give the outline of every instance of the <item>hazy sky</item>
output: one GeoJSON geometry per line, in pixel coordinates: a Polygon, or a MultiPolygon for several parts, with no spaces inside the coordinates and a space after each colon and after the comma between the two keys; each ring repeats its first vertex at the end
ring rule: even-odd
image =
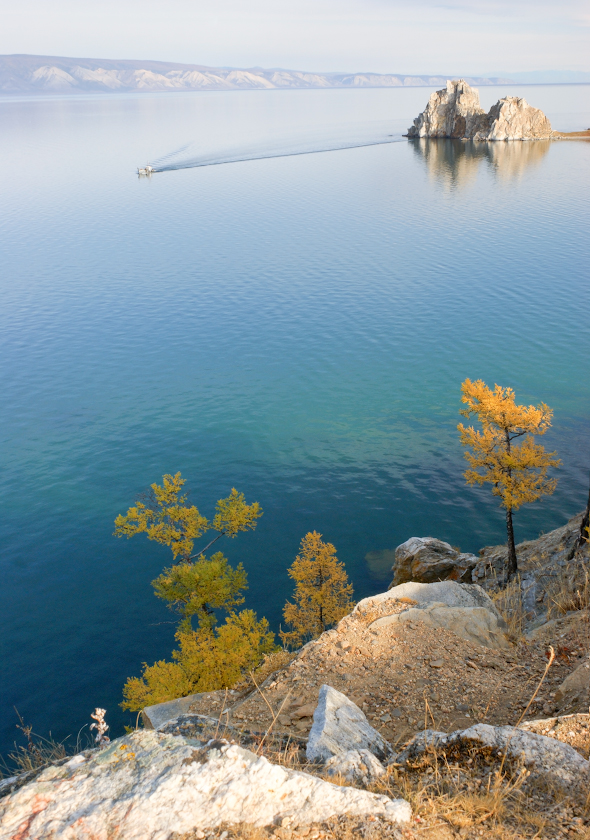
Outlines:
{"type": "Polygon", "coordinates": [[[286,67],[324,71],[370,71],[408,73],[451,73],[478,74],[533,70],[590,70],[590,3],[586,0],[466,0],[446,3],[433,0],[227,0],[0,0],[0,53],[26,53],[91,57],[155,59],[222,66],[286,67]]]}

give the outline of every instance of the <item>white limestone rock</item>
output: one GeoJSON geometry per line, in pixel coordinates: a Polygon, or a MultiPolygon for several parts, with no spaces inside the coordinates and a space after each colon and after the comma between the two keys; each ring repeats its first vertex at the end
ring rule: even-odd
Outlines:
{"type": "Polygon", "coordinates": [[[442,89],[432,93],[425,109],[414,121],[414,125],[408,130],[408,138],[428,137],[433,138],[458,138],[472,137],[479,131],[487,127],[486,112],[481,108],[478,90],[470,86],[466,81],[460,80],[447,81],[446,89],[442,89]]]}
{"type": "Polygon", "coordinates": [[[325,770],[329,776],[339,776],[351,783],[359,783],[366,786],[374,782],[386,773],[385,766],[368,750],[362,749],[360,750],[351,750],[345,753],[334,756],[325,763],[325,770]]]}
{"type": "Polygon", "coordinates": [[[181,698],[145,707],[142,711],[142,715],[144,726],[148,729],[158,729],[171,721],[176,719],[181,715],[188,713],[192,704],[201,698],[202,694],[194,694],[181,698]]]}
{"type": "Polygon", "coordinates": [[[363,712],[345,695],[328,685],[322,685],[319,693],[318,704],[314,713],[314,721],[309,735],[306,753],[308,760],[326,762],[334,756],[340,756],[352,750],[367,750],[381,760],[388,760],[394,755],[390,745],[369,723],[363,712]]]}
{"type": "Polygon", "coordinates": [[[369,608],[379,606],[389,601],[413,601],[418,605],[438,604],[443,603],[450,607],[473,608],[481,607],[494,614],[501,625],[503,619],[489,596],[479,585],[458,583],[449,580],[429,584],[416,582],[408,582],[392,587],[385,592],[363,599],[358,603],[353,611],[353,615],[358,611],[362,612],[369,608]]]}
{"type": "Polygon", "coordinates": [[[396,623],[402,624],[420,622],[432,628],[439,628],[449,630],[459,637],[476,644],[492,649],[505,650],[511,647],[505,635],[506,624],[503,620],[499,620],[490,610],[480,607],[471,608],[459,607],[450,607],[445,604],[436,603],[408,609],[403,612],[378,619],[369,626],[372,631],[396,623]]]}
{"type": "Polygon", "coordinates": [[[132,840],[168,840],[176,833],[219,826],[222,822],[270,825],[289,817],[297,824],[323,821],[332,816],[346,813],[357,816],[375,815],[393,822],[408,822],[412,814],[409,803],[353,788],[339,786],[310,775],[277,765],[238,746],[216,741],[203,746],[197,742],[152,731],[139,731],[120,739],[86,760],[49,767],[33,781],[0,800],[0,839],[25,838],[29,840],[105,840],[114,836],[132,840]]]}
{"type": "Polygon", "coordinates": [[[472,87],[464,80],[447,81],[446,89],[438,90],[431,95],[425,109],[415,120],[407,135],[409,139],[429,138],[472,139],[476,141],[536,140],[552,138],[553,134],[550,122],[542,111],[531,106],[523,98],[508,96],[498,101],[486,115],[480,104],[478,90],[472,87]]]}
{"type": "Polygon", "coordinates": [[[553,133],[550,122],[542,111],[528,104],[525,99],[513,96],[508,96],[498,101],[490,110],[487,116],[488,126],[476,132],[472,137],[476,141],[538,140],[551,138],[553,133]]]}
{"type": "Polygon", "coordinates": [[[468,748],[475,747],[491,748],[501,756],[505,751],[511,758],[522,761],[534,777],[542,778],[568,792],[587,789],[590,779],[590,763],[586,760],[571,746],[558,740],[510,726],[497,727],[486,724],[477,724],[469,728],[448,734],[431,730],[427,730],[416,735],[396,760],[402,764],[421,755],[428,749],[442,750],[460,743],[468,748]]]}

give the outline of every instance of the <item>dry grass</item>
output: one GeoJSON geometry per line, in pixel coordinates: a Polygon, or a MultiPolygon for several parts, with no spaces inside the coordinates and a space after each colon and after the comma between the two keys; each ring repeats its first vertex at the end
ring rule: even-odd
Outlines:
{"type": "MultiPolygon", "coordinates": [[[[281,825],[262,828],[249,825],[224,825],[217,829],[192,831],[176,840],[304,840],[352,840],[359,837],[370,840],[444,840],[489,838],[495,840],[554,840],[565,836],[590,840],[590,802],[566,797],[562,791],[551,788],[532,777],[524,765],[492,749],[458,743],[443,749],[428,748],[425,753],[402,766],[396,763],[388,767],[384,776],[367,789],[392,798],[404,798],[412,805],[413,819],[409,826],[395,826],[374,817],[356,818],[341,816],[320,824],[297,825],[296,818],[283,820],[281,825]]],[[[344,778],[325,775],[323,768],[307,761],[303,741],[293,742],[283,736],[253,736],[249,732],[247,746],[273,762],[295,770],[305,771],[340,785],[351,785],[344,778]]],[[[534,698],[553,663],[553,648],[551,656],[529,704],[534,698]]],[[[429,717],[428,702],[425,697],[425,717],[429,717]]]]}
{"type": "Polygon", "coordinates": [[[50,732],[47,737],[39,735],[33,731],[32,726],[25,724],[21,715],[16,711],[19,722],[16,727],[22,734],[26,744],[19,744],[15,743],[13,751],[4,756],[0,756],[0,779],[34,772],[53,764],[57,764],[82,752],[95,749],[96,745],[90,734],[82,735],[83,728],[79,731],[75,742],[68,736],[62,741],[55,741],[50,732]]]}
{"type": "Polygon", "coordinates": [[[490,595],[496,607],[506,622],[508,629],[506,634],[512,643],[517,643],[523,639],[525,626],[525,614],[522,602],[521,585],[520,575],[518,575],[505,587],[490,595]]]}
{"type": "Polygon", "coordinates": [[[0,777],[17,775],[39,769],[59,761],[76,752],[80,752],[81,748],[75,750],[66,748],[65,742],[59,742],[52,738],[51,732],[47,738],[36,734],[31,727],[25,724],[22,718],[17,712],[19,723],[17,727],[22,733],[26,741],[26,745],[19,745],[15,743],[13,752],[8,753],[6,758],[0,757],[0,777]]]}
{"type": "Polygon", "coordinates": [[[557,617],[571,611],[583,610],[590,606],[590,560],[568,565],[563,568],[551,586],[547,588],[548,604],[548,618],[557,617]]]}

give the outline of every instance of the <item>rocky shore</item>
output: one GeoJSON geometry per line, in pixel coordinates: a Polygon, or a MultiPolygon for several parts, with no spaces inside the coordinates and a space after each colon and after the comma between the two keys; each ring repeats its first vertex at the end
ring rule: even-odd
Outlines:
{"type": "Polygon", "coordinates": [[[264,680],[250,680],[230,691],[208,692],[144,709],[144,727],[100,749],[90,750],[29,775],[0,781],[0,839],[171,840],[294,838],[344,840],[353,836],[407,838],[552,838],[590,836],[590,715],[589,554],[587,544],[572,554],[582,517],[578,515],[559,529],[516,547],[522,574],[507,586],[503,580],[504,546],[487,547],[477,555],[464,554],[433,537],[413,537],[396,549],[391,588],[359,602],[339,624],[289,657],[264,680]]]}

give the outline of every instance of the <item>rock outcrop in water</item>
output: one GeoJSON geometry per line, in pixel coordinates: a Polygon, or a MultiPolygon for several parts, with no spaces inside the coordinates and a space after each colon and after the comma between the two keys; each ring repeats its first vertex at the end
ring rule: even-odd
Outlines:
{"type": "Polygon", "coordinates": [[[532,140],[549,139],[554,135],[549,121],[542,111],[531,106],[522,98],[509,96],[499,100],[487,113],[481,108],[478,90],[473,88],[464,80],[447,81],[447,87],[432,94],[424,111],[414,120],[414,124],[408,131],[408,138],[431,138],[472,139],[476,141],[521,140],[532,140]]]}

